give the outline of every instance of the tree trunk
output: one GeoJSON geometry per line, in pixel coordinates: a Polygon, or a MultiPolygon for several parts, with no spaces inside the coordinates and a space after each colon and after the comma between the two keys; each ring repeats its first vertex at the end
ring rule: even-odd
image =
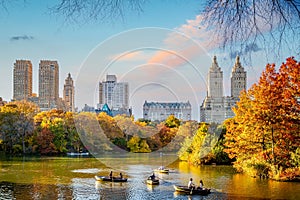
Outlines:
{"type": "Polygon", "coordinates": [[[25,131],[23,131],[22,138],[23,154],[27,153],[25,151],[25,138],[24,140],[25,135],[25,131]]]}
{"type": "Polygon", "coordinates": [[[275,165],[276,161],[274,150],[274,131],[273,126],[271,126],[271,130],[272,142],[272,153],[273,161],[273,165],[275,165]]]}

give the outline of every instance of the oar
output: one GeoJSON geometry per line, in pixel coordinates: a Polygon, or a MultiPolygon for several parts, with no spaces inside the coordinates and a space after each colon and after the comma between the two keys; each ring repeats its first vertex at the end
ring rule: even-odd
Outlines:
{"type": "Polygon", "coordinates": [[[190,193],[191,195],[193,192],[193,188],[192,186],[190,193]]]}

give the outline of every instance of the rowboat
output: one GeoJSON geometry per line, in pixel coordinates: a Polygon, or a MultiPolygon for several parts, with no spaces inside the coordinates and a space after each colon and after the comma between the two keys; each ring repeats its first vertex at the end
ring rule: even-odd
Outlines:
{"type": "Polygon", "coordinates": [[[68,151],[67,156],[89,156],[89,152],[80,152],[82,153],[76,152],[69,152],[68,151]]]}
{"type": "Polygon", "coordinates": [[[159,168],[154,170],[155,172],[160,173],[169,173],[169,169],[167,169],[162,166],[160,167],[159,168]]]}
{"type": "Polygon", "coordinates": [[[210,194],[210,189],[208,188],[204,188],[200,189],[202,188],[191,189],[186,186],[184,186],[174,185],[174,187],[175,191],[180,193],[191,194],[206,195],[210,194]]]}
{"type": "Polygon", "coordinates": [[[157,179],[147,179],[146,182],[148,185],[158,185],[159,184],[159,180],[157,179]]]}
{"type": "Polygon", "coordinates": [[[116,177],[102,176],[95,176],[95,178],[97,181],[101,181],[114,182],[127,182],[127,178],[116,177]]]}

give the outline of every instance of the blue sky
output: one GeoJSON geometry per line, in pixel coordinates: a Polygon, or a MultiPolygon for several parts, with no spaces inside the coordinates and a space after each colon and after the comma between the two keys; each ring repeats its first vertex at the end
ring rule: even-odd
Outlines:
{"type": "MultiPolygon", "coordinates": [[[[0,24],[1,28],[0,37],[0,97],[7,101],[12,98],[13,82],[12,76],[13,72],[13,64],[16,59],[27,59],[32,61],[33,67],[33,92],[38,94],[38,65],[40,60],[58,60],[60,68],[60,96],[62,96],[63,83],[69,72],[75,80],[76,94],[76,105],[81,109],[85,103],[95,106],[98,100],[97,83],[104,79],[105,74],[116,74],[119,80],[129,82],[130,90],[130,103],[133,108],[134,115],[138,118],[142,116],[142,105],[145,100],[152,101],[191,101],[193,108],[193,118],[199,120],[199,107],[205,97],[206,85],[206,75],[211,63],[211,56],[217,55],[219,64],[224,72],[224,80],[225,94],[229,96],[229,88],[230,72],[234,62],[230,57],[230,53],[217,49],[215,45],[205,46],[205,37],[209,37],[209,33],[198,29],[200,4],[198,0],[185,2],[179,1],[150,1],[143,5],[143,12],[139,14],[127,11],[123,20],[119,19],[111,23],[104,23],[93,21],[86,23],[66,23],[64,16],[51,14],[47,8],[52,7],[56,1],[36,1],[19,1],[8,3],[7,10],[0,9],[0,24]],[[198,49],[201,45],[204,49],[198,49]]],[[[270,62],[260,50],[255,56],[254,61],[248,65],[243,65],[248,72],[248,87],[257,80],[266,63],[270,62]]],[[[289,56],[289,51],[278,59],[282,62],[289,56]]]]}

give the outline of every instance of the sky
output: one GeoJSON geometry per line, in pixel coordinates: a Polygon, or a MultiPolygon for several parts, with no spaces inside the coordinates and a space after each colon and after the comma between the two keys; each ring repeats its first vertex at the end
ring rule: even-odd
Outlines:
{"type": "MultiPolygon", "coordinates": [[[[143,13],[129,11],[124,14],[124,18],[106,22],[92,20],[82,23],[68,22],[64,16],[51,13],[49,9],[55,5],[56,1],[34,1],[13,1],[0,8],[0,24],[1,28],[0,35],[0,97],[7,101],[11,101],[13,88],[13,65],[16,60],[21,59],[31,60],[33,67],[33,92],[38,94],[38,66],[40,60],[57,60],[59,64],[60,90],[60,97],[62,95],[64,80],[70,72],[75,82],[75,103],[80,111],[85,104],[96,106],[98,102],[98,94],[97,89],[99,81],[104,81],[106,74],[116,74],[119,82],[128,82],[130,93],[130,105],[136,118],[142,118],[142,107],[145,100],[149,101],[172,102],[178,101],[183,102],[192,102],[192,118],[196,120],[200,118],[200,106],[206,94],[206,76],[214,55],[216,55],[219,65],[223,69],[224,89],[224,95],[230,95],[230,73],[235,61],[233,53],[217,48],[217,41],[208,44],[207,40],[211,33],[199,25],[202,19],[199,13],[201,6],[198,0],[185,2],[179,1],[150,1],[143,4],[143,13]]],[[[246,62],[241,54],[241,62],[247,73],[247,88],[257,81],[267,62],[282,62],[294,52],[283,53],[278,60],[270,61],[264,53],[264,45],[254,44],[258,46],[252,46],[252,62],[246,62]]]]}

